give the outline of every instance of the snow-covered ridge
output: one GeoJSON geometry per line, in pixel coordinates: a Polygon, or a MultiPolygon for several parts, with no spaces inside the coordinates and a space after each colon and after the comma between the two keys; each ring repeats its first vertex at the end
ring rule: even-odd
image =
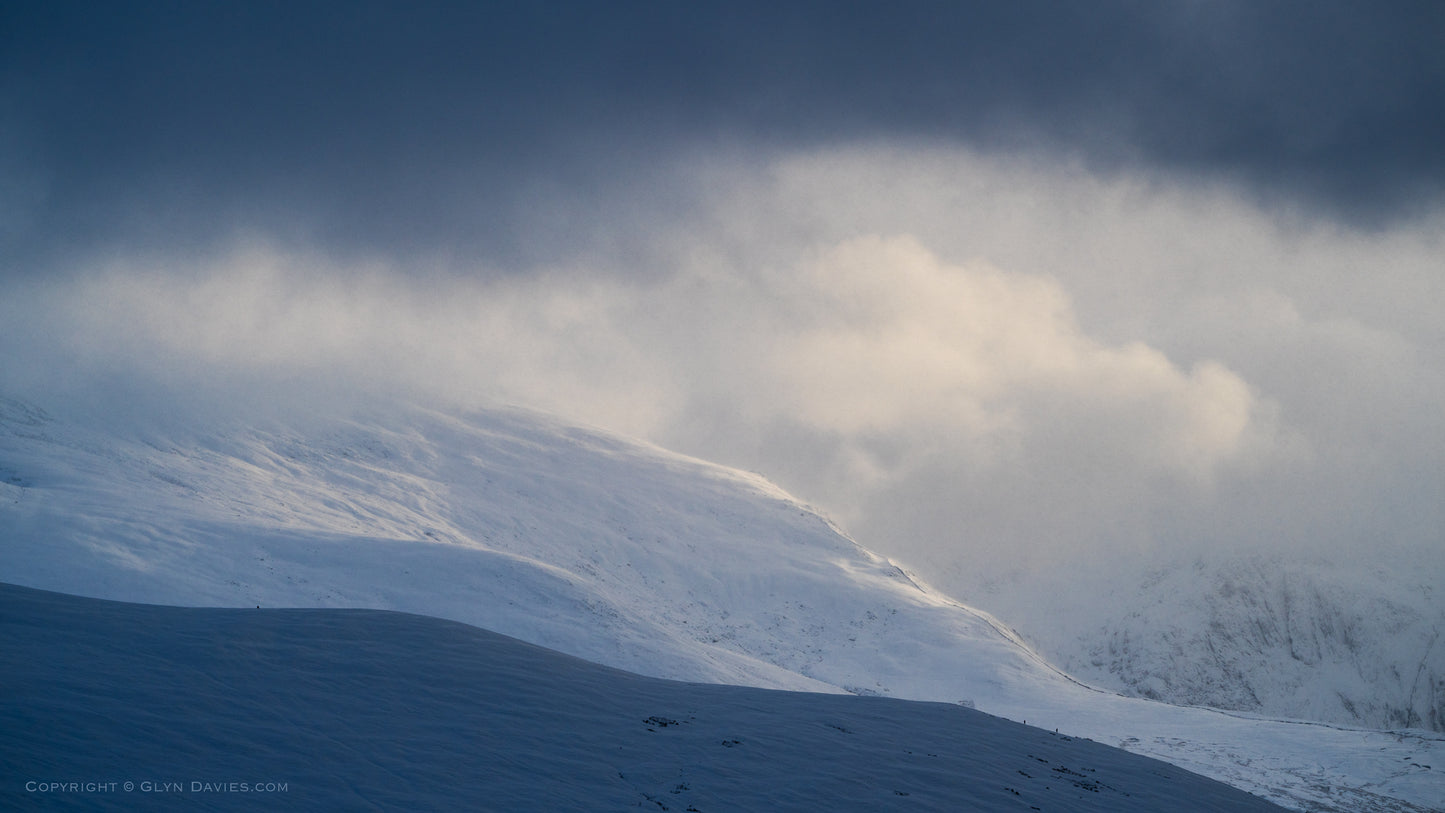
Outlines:
{"type": "Polygon", "coordinates": [[[312,416],[247,420],[157,420],[122,430],[97,421],[54,419],[40,407],[10,400],[0,406],[0,528],[0,580],[81,595],[157,603],[210,606],[362,607],[401,610],[466,622],[608,665],[657,677],[946,701],[1154,755],[1289,805],[1338,810],[1394,810],[1445,805],[1445,791],[1433,766],[1445,765],[1445,743],[1422,732],[1387,734],[1249,719],[1122,698],[1086,688],[1049,666],[995,619],[928,589],[893,564],[861,548],[824,519],[760,478],[527,412],[500,410],[458,414],[391,405],[374,406],[346,417],[312,416]]]}
{"type": "Polygon", "coordinates": [[[935,613],[943,623],[914,646],[951,647],[959,637],[990,650],[976,670],[981,683],[1036,669],[1039,658],[997,633],[997,621],[925,592],[897,567],[855,544],[824,519],[761,478],[523,412],[494,411],[461,417],[407,408],[370,421],[320,419],[271,429],[222,427],[120,438],[51,420],[37,407],[11,406],[3,457],[24,485],[11,503],[13,541],[0,556],[7,576],[38,587],[101,597],[195,605],[365,607],[413,611],[471,623],[604,663],[659,677],[789,688],[890,693],[889,676],[909,673],[908,659],[888,658],[864,669],[859,663],[896,635],[899,613],[935,613]],[[843,661],[823,655],[842,651],[857,653],[843,661]]]}

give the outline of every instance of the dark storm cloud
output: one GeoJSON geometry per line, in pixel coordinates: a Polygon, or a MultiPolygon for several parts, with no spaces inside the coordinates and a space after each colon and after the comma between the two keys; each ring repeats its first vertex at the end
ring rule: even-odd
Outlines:
{"type": "Polygon", "coordinates": [[[902,137],[995,150],[1068,151],[1101,169],[1142,166],[1242,183],[1262,198],[1368,224],[1407,214],[1445,192],[1445,7],[1437,3],[790,3],[565,3],[561,4],[187,3],[7,4],[0,29],[0,171],[7,175],[1,235],[15,264],[112,244],[201,248],[238,230],[358,252],[461,254],[518,267],[552,258],[632,205],[655,215],[686,208],[698,189],[657,200],[668,165],[697,149],[753,151],[902,137]]]}

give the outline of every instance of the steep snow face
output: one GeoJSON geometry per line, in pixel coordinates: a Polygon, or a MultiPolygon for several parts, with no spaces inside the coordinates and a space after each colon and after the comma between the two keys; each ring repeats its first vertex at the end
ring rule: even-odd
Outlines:
{"type": "Polygon", "coordinates": [[[1148,588],[1157,625],[1133,630],[1139,646],[1131,646],[1129,626],[1109,625],[1107,646],[1093,648],[1090,656],[1141,694],[1178,702],[1256,711],[1381,728],[1445,728],[1445,647],[1439,640],[1445,616],[1429,604],[1431,586],[1385,582],[1380,572],[1364,571],[1343,576],[1327,565],[1254,559],[1229,562],[1201,572],[1169,571],[1148,588]],[[1181,581],[1201,582],[1206,589],[1191,591],[1181,581]],[[1200,619],[1204,623],[1185,628],[1181,618],[1200,619]]]}
{"type": "Polygon", "coordinates": [[[1034,583],[1016,582],[1010,588],[1020,594],[1057,596],[1059,600],[1022,603],[1006,590],[980,594],[977,598],[999,608],[1048,656],[1072,674],[1124,693],[1172,702],[1377,728],[1445,729],[1445,607],[1438,589],[1445,575],[1425,563],[1403,564],[1382,558],[1346,566],[1336,561],[1253,556],[1156,563],[1141,571],[1124,567],[1099,583],[1077,574],[1047,574],[1034,583]],[[1088,610],[1079,610],[1080,586],[1088,586],[1088,610]]]}
{"type": "Polygon", "coordinates": [[[392,608],[465,622],[605,664],[656,677],[951,702],[1159,757],[1287,805],[1320,810],[1404,810],[1444,806],[1445,741],[1422,732],[1378,733],[1249,719],[1110,695],[1082,686],[1051,667],[994,618],[934,592],[889,562],[859,547],[825,520],[762,479],[529,413],[498,410],[459,415],[387,404],[360,409],[351,417],[317,416],[237,421],[159,418],[122,430],[102,419],[62,420],[31,404],[0,402],[0,580],[80,595],[182,605],[392,608]]]}

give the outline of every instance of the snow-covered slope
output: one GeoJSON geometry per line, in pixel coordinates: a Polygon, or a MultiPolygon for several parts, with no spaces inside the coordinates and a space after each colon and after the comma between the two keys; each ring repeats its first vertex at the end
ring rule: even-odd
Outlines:
{"type": "Polygon", "coordinates": [[[268,428],[212,427],[200,432],[174,424],[121,438],[52,419],[39,409],[11,403],[0,450],[11,483],[4,513],[9,539],[0,554],[0,575],[27,585],[97,597],[191,605],[361,607],[405,610],[463,621],[613,666],[662,677],[802,689],[888,692],[899,680],[926,685],[936,695],[958,685],[998,685],[1043,670],[1037,657],[1000,632],[992,619],[923,592],[895,566],[863,549],[763,479],[521,412],[494,411],[459,417],[409,408],[357,420],[317,419],[268,428]],[[943,685],[912,675],[914,657],[956,649],[962,641],[971,647],[943,685]],[[898,615],[910,619],[901,635],[898,615]]]}
{"type": "Polygon", "coordinates": [[[1221,783],[1101,744],[1054,734],[953,705],[684,683],[637,677],[461,624],[378,611],[184,609],[105,602],[0,585],[0,648],[8,662],[0,705],[0,807],[132,810],[169,804],[191,810],[687,810],[879,810],[1263,811],[1280,809],[1221,783]]]}
{"type": "Polygon", "coordinates": [[[1119,697],[1088,689],[1050,667],[997,620],[930,590],[889,562],[862,549],[818,515],[761,479],[528,413],[498,410],[460,415],[380,404],[351,416],[196,421],[151,419],[121,430],[103,420],[60,419],[31,404],[7,400],[0,408],[0,515],[0,580],[81,595],[182,605],[352,607],[404,610],[473,624],[608,665],[656,677],[969,703],[989,712],[1155,755],[1290,805],[1339,810],[1404,810],[1408,805],[1445,806],[1445,787],[1433,765],[1445,765],[1445,742],[1425,732],[1380,733],[1243,718],[1119,697]]]}

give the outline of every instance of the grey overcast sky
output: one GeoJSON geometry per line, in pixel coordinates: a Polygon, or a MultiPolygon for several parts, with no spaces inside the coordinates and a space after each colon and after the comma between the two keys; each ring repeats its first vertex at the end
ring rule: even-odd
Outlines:
{"type": "Polygon", "coordinates": [[[980,572],[1151,550],[1400,548],[1445,568],[1445,318],[1445,5],[1438,2],[1181,2],[35,3],[0,1],[0,310],[0,388],[140,414],[176,398],[321,399],[392,390],[425,400],[523,402],[766,474],[841,520],[858,538],[961,590],[980,572]]]}
{"type": "Polygon", "coordinates": [[[7,257],[29,259],[120,242],[205,245],[243,228],[400,255],[443,247],[516,263],[546,252],[518,237],[540,188],[601,198],[684,150],[728,147],[752,154],[885,138],[962,145],[985,151],[1068,152],[1102,173],[1138,167],[1179,176],[1231,179],[1271,206],[1299,206],[1370,227],[1415,214],[1445,195],[1445,7],[1427,2],[610,3],[134,3],[6,2],[0,14],[0,124],[5,152],[7,257]]]}

